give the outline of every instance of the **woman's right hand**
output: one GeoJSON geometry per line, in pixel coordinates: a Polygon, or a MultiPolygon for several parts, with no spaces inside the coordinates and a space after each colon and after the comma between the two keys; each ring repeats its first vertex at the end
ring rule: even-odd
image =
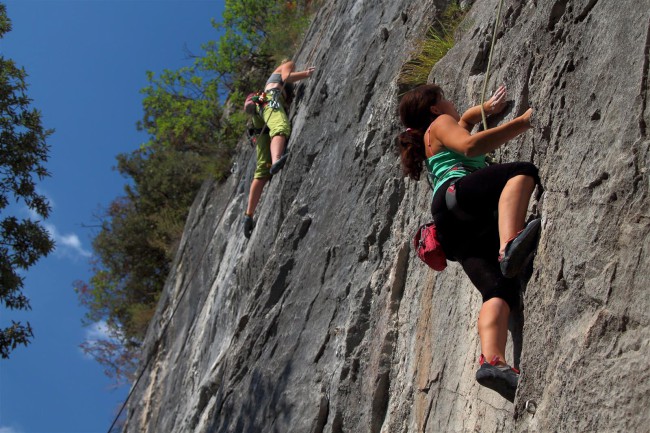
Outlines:
{"type": "Polygon", "coordinates": [[[484,103],[483,107],[485,112],[489,115],[494,114],[500,113],[504,109],[507,104],[506,97],[507,99],[507,91],[505,85],[501,85],[490,99],[484,103]]]}

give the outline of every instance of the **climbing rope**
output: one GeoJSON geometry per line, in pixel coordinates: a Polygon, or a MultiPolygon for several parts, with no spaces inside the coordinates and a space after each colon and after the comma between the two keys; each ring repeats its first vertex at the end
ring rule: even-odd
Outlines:
{"type": "MultiPolygon", "coordinates": [[[[316,50],[320,45],[322,38],[325,32],[325,26],[323,26],[319,29],[317,38],[313,45],[313,46],[309,53],[305,62],[306,65],[309,65],[312,59],[312,57],[316,50]]],[[[334,10],[334,6],[332,6],[327,13],[327,14],[321,22],[325,22],[326,24],[329,20],[334,10]]]]}
{"type": "Polygon", "coordinates": [[[485,96],[490,73],[491,64],[493,55],[494,48],[496,41],[497,29],[498,29],[502,6],[503,4],[503,0],[500,0],[499,3],[493,33],[488,59],[488,63],[484,80],[483,85],[480,103],[482,119],[484,130],[488,129],[485,111],[483,105],[485,100],[485,96]]]}

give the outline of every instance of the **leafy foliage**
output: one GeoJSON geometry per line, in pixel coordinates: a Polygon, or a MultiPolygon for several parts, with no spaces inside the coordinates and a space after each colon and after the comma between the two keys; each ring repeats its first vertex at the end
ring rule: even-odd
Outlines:
{"type": "Polygon", "coordinates": [[[454,35],[467,13],[456,2],[452,2],[443,12],[435,24],[429,28],[424,38],[418,41],[412,57],[403,67],[398,78],[398,83],[403,91],[413,88],[426,83],[430,73],[436,63],[445,56],[448,51],[454,46],[455,40],[454,35]]]}
{"type": "Polygon", "coordinates": [[[93,276],[88,283],[79,281],[74,284],[80,300],[87,309],[85,324],[105,323],[108,333],[105,338],[83,343],[82,348],[106,367],[107,374],[118,379],[129,379],[135,368],[138,350],[156,306],[181,236],[189,208],[200,185],[208,177],[222,179],[228,176],[232,157],[245,129],[246,119],[242,109],[245,94],[260,88],[281,58],[290,56],[297,46],[317,4],[314,0],[287,1],[273,0],[227,0],[222,22],[212,24],[222,35],[219,40],[205,43],[202,56],[193,56],[193,64],[175,71],[166,70],[159,74],[148,72],[148,86],[142,89],[144,114],[137,127],[148,134],[149,140],[134,152],[117,156],[117,168],[130,182],[125,188],[125,195],[116,199],[100,218],[100,229],[93,242],[96,259],[93,265],[93,276]]]}
{"type": "Polygon", "coordinates": [[[312,12],[323,2],[321,1],[293,1],[285,3],[285,7],[279,9],[275,18],[268,24],[267,36],[265,49],[276,65],[286,58],[290,58],[295,51],[299,48],[298,44],[302,41],[305,30],[308,26],[312,12]]]}
{"type": "MultiPolygon", "coordinates": [[[[27,95],[26,72],[11,60],[0,56],[0,210],[5,210],[12,201],[24,203],[36,217],[47,218],[50,212],[50,207],[47,199],[36,191],[36,182],[50,175],[43,164],[47,161],[49,148],[45,140],[53,132],[43,128],[39,111],[31,107],[31,100],[27,95]]],[[[29,299],[22,293],[24,279],[20,274],[53,250],[54,244],[49,234],[39,222],[10,215],[0,220],[0,302],[8,309],[30,310],[29,299]]],[[[18,345],[27,345],[34,334],[29,323],[12,322],[11,326],[0,329],[0,356],[6,359],[18,345]]],[[[11,22],[6,13],[6,6],[0,3],[0,39],[11,30],[11,22]]]]}

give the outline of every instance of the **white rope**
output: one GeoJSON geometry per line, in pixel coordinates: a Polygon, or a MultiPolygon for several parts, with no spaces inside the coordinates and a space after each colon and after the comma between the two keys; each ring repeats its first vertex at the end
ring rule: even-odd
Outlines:
{"type": "Polygon", "coordinates": [[[499,22],[503,3],[503,0],[500,0],[497,11],[496,19],[494,27],[491,45],[488,58],[488,63],[484,80],[481,97],[480,103],[482,119],[484,130],[488,129],[485,111],[483,104],[484,104],[487,85],[489,79],[490,71],[494,48],[496,41],[497,30],[499,26],[499,22]]]}

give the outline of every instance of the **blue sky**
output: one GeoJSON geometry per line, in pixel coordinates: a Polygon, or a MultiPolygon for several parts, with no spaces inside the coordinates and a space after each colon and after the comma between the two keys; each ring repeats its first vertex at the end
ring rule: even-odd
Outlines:
{"type": "Polygon", "coordinates": [[[134,127],[142,114],[140,89],[146,85],[146,70],[159,72],[166,68],[175,69],[188,64],[185,47],[198,54],[202,43],[218,37],[210,22],[211,18],[221,19],[224,0],[4,0],[14,29],[0,41],[0,53],[24,67],[28,73],[29,95],[42,113],[45,127],[57,130],[49,140],[51,148],[47,166],[53,176],[39,183],[39,190],[51,200],[53,212],[47,223],[57,242],[57,250],[28,271],[24,291],[31,300],[32,312],[0,311],[0,326],[12,320],[29,320],[36,336],[30,346],[16,349],[9,360],[0,360],[0,433],[83,433],[106,432],[128,391],[127,387],[115,389],[98,364],[84,355],[78,346],[96,330],[81,327],[84,311],[79,305],[72,285],[75,280],[89,279],[92,230],[84,227],[95,223],[94,216],[122,192],[125,181],[114,169],[116,154],[136,149],[148,138],[134,127]]]}

